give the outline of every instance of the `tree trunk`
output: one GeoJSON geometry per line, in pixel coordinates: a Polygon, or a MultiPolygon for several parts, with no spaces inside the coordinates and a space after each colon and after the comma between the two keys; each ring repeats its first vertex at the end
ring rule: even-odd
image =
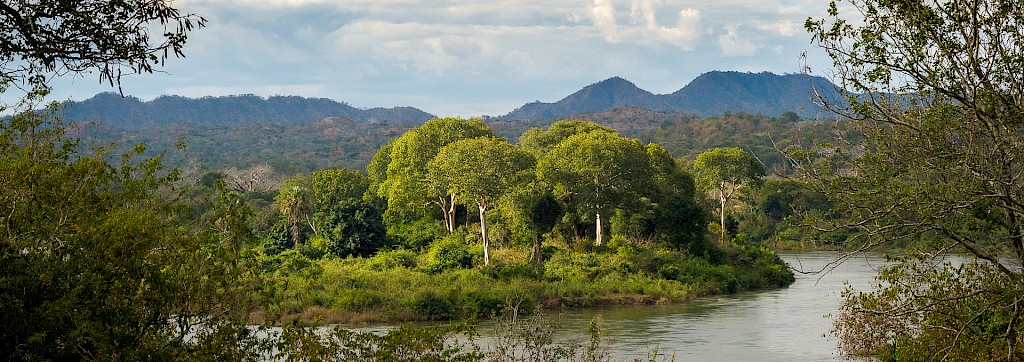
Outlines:
{"type": "Polygon", "coordinates": [[[599,246],[602,245],[603,241],[603,232],[600,213],[599,210],[596,214],[596,240],[595,245],[599,246]]]}
{"type": "Polygon", "coordinates": [[[542,234],[538,232],[534,232],[534,239],[533,254],[531,260],[534,263],[538,265],[542,262],[541,254],[541,240],[542,234]]]}
{"type": "Polygon", "coordinates": [[[455,219],[456,210],[455,199],[456,195],[442,195],[438,196],[439,202],[439,206],[442,212],[446,231],[450,234],[454,233],[456,220],[455,219]]]}
{"type": "Polygon", "coordinates": [[[448,215],[448,219],[450,220],[449,225],[449,234],[454,233],[456,226],[456,210],[457,212],[456,203],[456,195],[452,194],[454,195],[450,195],[449,210],[447,211],[448,215]]]}
{"type": "Polygon", "coordinates": [[[721,236],[722,242],[726,242],[726,235],[725,216],[727,199],[723,195],[721,198],[720,224],[721,230],[721,236]]]}
{"type": "Polygon", "coordinates": [[[291,223],[291,235],[293,243],[293,248],[298,251],[301,247],[301,238],[300,231],[299,222],[297,220],[291,223]]]}
{"type": "Polygon", "coordinates": [[[484,261],[484,265],[489,265],[489,243],[487,230],[486,223],[486,205],[482,203],[478,203],[480,218],[481,234],[483,245],[484,261]]]}

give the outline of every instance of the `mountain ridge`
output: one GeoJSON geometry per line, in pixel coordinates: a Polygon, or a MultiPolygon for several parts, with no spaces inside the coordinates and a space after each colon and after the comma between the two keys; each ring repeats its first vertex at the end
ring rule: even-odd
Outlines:
{"type": "Polygon", "coordinates": [[[412,107],[403,107],[359,109],[346,103],[324,98],[311,98],[296,96],[280,96],[262,97],[250,94],[215,97],[190,98],[172,95],[161,96],[147,102],[130,96],[123,97],[117,93],[105,92],[79,102],[65,102],[63,117],[70,122],[87,122],[92,121],[124,129],[145,129],[180,123],[199,125],[229,125],[247,123],[303,123],[314,122],[331,117],[342,117],[358,121],[391,123],[412,121],[422,123],[436,116],[412,107]]]}
{"type": "MultiPolygon", "coordinates": [[[[634,107],[663,112],[681,112],[707,117],[734,111],[774,116],[793,111],[806,120],[829,115],[816,104],[816,93],[834,97],[837,88],[825,78],[803,74],[778,75],[767,72],[758,73],[725,71],[710,71],[699,76],[682,88],[670,94],[654,94],[621,77],[613,77],[588,85],[556,102],[546,103],[538,101],[526,104],[504,115],[485,118],[509,121],[529,120],[534,121],[553,120],[575,114],[601,112],[617,108],[634,107]]],[[[215,97],[192,98],[170,95],[161,96],[149,101],[108,92],[77,102],[66,102],[62,116],[69,122],[96,122],[123,129],[152,129],[172,124],[227,125],[250,123],[279,123],[284,124],[314,122],[330,117],[342,117],[355,121],[375,123],[423,123],[437,116],[413,107],[359,109],[346,103],[324,98],[309,98],[297,96],[280,96],[262,97],[250,94],[215,97]]]]}
{"type": "Polygon", "coordinates": [[[495,118],[514,120],[531,120],[557,118],[576,113],[599,112],[619,107],[636,107],[659,111],[692,113],[704,117],[722,114],[726,111],[756,113],[774,116],[790,111],[795,112],[805,118],[813,118],[825,114],[817,103],[816,93],[832,97],[836,95],[836,86],[825,78],[803,74],[792,74],[778,75],[768,72],[757,73],[728,71],[710,71],[699,76],[682,88],[670,94],[654,94],[641,89],[625,79],[614,77],[587,86],[554,103],[536,102],[528,103],[506,114],[495,118]],[[594,94],[602,95],[601,100],[595,100],[594,94]]]}

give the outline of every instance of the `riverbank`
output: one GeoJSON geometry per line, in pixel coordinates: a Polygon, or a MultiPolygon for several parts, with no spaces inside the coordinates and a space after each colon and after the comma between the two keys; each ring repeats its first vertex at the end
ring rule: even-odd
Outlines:
{"type": "Polygon", "coordinates": [[[721,249],[721,255],[699,257],[657,246],[627,245],[606,246],[583,251],[549,248],[542,264],[534,265],[528,262],[529,250],[512,248],[497,249],[488,266],[439,268],[428,256],[402,250],[383,252],[371,258],[309,260],[296,253],[286,254],[270,278],[265,307],[253,317],[253,322],[264,324],[282,324],[297,320],[309,324],[337,324],[384,323],[492,318],[513,305],[520,310],[573,308],[618,305],[666,305],[682,303],[699,297],[787,286],[795,280],[793,274],[770,249],[757,246],[731,246],[721,249]]]}

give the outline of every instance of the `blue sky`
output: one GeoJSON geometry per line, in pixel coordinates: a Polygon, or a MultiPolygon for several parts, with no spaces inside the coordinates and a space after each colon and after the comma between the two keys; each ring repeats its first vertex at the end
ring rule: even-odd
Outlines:
{"type": "MultiPolygon", "coordinates": [[[[164,94],[194,97],[240,94],[291,95],[331,98],[360,108],[412,106],[440,116],[501,115],[531,101],[553,102],[584,86],[618,75],[653,93],[672,93],[706,71],[719,70],[786,73],[801,72],[801,53],[808,53],[806,64],[818,75],[830,63],[802,28],[807,17],[822,18],[828,5],[826,1],[794,0],[587,0],[423,1],[401,0],[176,0],[173,6],[208,18],[208,26],[190,35],[185,59],[172,59],[160,74],[129,76],[121,83],[125,94],[148,100],[164,94]]],[[[55,81],[54,98],[83,100],[99,92],[115,90],[99,83],[94,74],[55,81]]]]}

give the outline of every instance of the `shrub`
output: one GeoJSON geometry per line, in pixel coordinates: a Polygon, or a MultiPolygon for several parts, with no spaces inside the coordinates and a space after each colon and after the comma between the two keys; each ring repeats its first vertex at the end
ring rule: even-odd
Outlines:
{"type": "Polygon", "coordinates": [[[419,295],[413,303],[413,307],[414,311],[420,319],[431,320],[452,320],[455,316],[455,310],[453,304],[448,300],[430,291],[428,291],[423,294],[419,295]]]}
{"type": "Polygon", "coordinates": [[[402,247],[414,251],[419,251],[428,246],[434,241],[443,237],[446,233],[444,227],[440,221],[431,219],[421,219],[411,222],[389,223],[387,229],[387,235],[389,239],[389,244],[402,247]]]}
{"type": "Polygon", "coordinates": [[[416,267],[417,254],[411,251],[403,249],[395,249],[397,250],[380,251],[372,258],[367,263],[367,267],[372,270],[380,271],[398,268],[412,268],[416,267]]]}
{"type": "Polygon", "coordinates": [[[431,246],[427,256],[427,264],[426,269],[431,272],[438,272],[451,269],[468,268],[472,267],[473,257],[462,236],[458,234],[454,234],[434,242],[431,246]]]}

